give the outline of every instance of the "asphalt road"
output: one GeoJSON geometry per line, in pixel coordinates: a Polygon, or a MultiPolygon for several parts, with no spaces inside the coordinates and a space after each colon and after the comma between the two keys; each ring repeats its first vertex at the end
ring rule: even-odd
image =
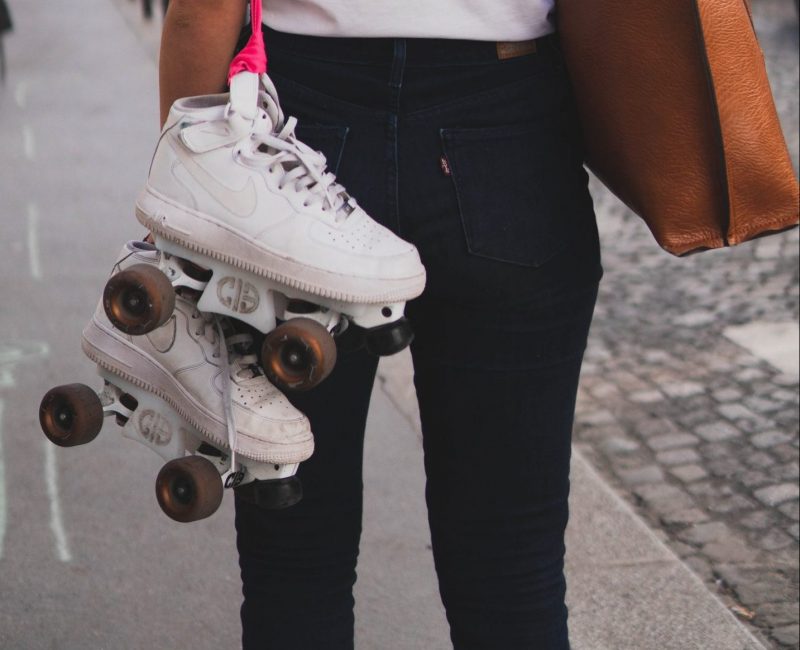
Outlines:
{"type": "MultiPolygon", "coordinates": [[[[158,132],[155,68],[116,7],[107,0],[88,0],[77,5],[66,0],[13,6],[17,29],[7,43],[9,77],[0,89],[0,242],[0,473],[0,647],[8,650],[50,648],[239,648],[240,585],[233,527],[232,494],[212,518],[189,525],[178,525],[162,514],[155,500],[154,481],[162,460],[143,446],[122,438],[110,419],[97,440],[84,447],[60,450],[45,440],[37,421],[39,399],[50,386],[77,381],[100,388],[93,364],[80,353],[80,332],[95,308],[108,272],[124,241],[144,235],[133,213],[133,200],[145,178],[158,132]]],[[[379,635],[391,634],[397,648],[446,648],[448,637],[435,586],[424,517],[422,468],[417,436],[384,395],[377,390],[371,428],[415,450],[404,472],[382,486],[371,500],[373,510],[388,510],[380,499],[392,492],[391,510],[403,514],[404,534],[393,535],[385,555],[365,549],[363,565],[376,567],[359,585],[364,622],[391,606],[396,628],[361,627],[363,647],[380,647],[379,635]],[[392,576],[395,596],[384,569],[387,557],[403,563],[403,577],[392,576]],[[429,621],[420,621],[417,610],[424,594],[429,621]]],[[[374,454],[401,453],[397,446],[373,441],[374,454]]],[[[376,537],[392,533],[388,520],[376,537]]]]}
{"type": "Polygon", "coordinates": [[[238,643],[237,611],[239,590],[230,498],[216,517],[189,527],[173,525],[157,508],[153,483],[161,461],[145,448],[119,437],[112,422],[92,445],[68,450],[56,449],[43,438],[37,424],[37,404],[47,386],[77,381],[100,387],[93,365],[80,354],[79,333],[93,310],[114,257],[125,240],[142,233],[132,213],[132,199],[144,177],[158,125],[152,63],[142,59],[134,38],[124,29],[107,29],[115,10],[102,0],[95,0],[76,6],[67,2],[47,3],[47,11],[26,7],[15,12],[16,31],[8,47],[9,76],[0,94],[0,186],[3,253],[0,257],[0,445],[0,645],[5,648],[181,648],[187,639],[197,639],[196,647],[231,647],[238,643]],[[186,546],[199,535],[207,544],[186,546]]]}

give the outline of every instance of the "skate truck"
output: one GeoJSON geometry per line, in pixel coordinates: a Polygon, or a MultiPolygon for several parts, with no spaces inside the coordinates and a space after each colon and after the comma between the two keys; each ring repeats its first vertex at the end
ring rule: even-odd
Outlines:
{"type": "Polygon", "coordinates": [[[156,498],[163,512],[175,521],[187,523],[211,516],[221,504],[224,488],[234,488],[252,502],[267,509],[279,509],[294,505],[302,498],[302,486],[296,475],[298,463],[278,464],[247,459],[231,474],[231,454],[223,445],[212,444],[171,405],[163,398],[149,392],[101,366],[98,371],[105,383],[100,393],[86,385],[74,383],[53,388],[44,397],[40,406],[40,424],[46,436],[54,443],[63,447],[83,445],[95,439],[100,432],[106,417],[113,418],[123,437],[142,443],[167,461],[156,477],[156,498]]]}

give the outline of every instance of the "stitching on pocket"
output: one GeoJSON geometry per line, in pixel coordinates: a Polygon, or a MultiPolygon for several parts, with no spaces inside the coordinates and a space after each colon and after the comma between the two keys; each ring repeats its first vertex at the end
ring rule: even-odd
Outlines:
{"type": "Polygon", "coordinates": [[[367,108],[327,94],[323,92],[302,84],[278,73],[270,72],[270,76],[278,89],[278,95],[298,96],[305,99],[310,107],[316,110],[327,110],[333,108],[348,115],[356,115],[360,118],[371,122],[382,121],[382,113],[367,108]]]}
{"type": "Polygon", "coordinates": [[[295,132],[299,140],[324,154],[326,158],[328,170],[337,175],[343,154],[346,141],[350,128],[345,126],[314,124],[306,124],[298,122],[295,132]],[[323,145],[327,142],[334,143],[330,149],[323,145]]]}
{"type": "Polygon", "coordinates": [[[576,182],[579,177],[575,172],[570,143],[559,121],[545,121],[474,129],[445,128],[440,130],[442,147],[450,167],[468,252],[474,255],[506,263],[539,267],[566,247],[570,240],[570,226],[575,223],[576,193],[582,189],[576,182]]]}

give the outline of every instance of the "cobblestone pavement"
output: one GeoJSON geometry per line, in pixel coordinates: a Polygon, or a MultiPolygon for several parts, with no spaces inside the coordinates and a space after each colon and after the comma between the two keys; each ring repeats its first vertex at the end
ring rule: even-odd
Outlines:
{"type": "MultiPolygon", "coordinates": [[[[798,230],[769,237],[739,247],[677,259],[658,249],[643,223],[597,185],[594,189],[599,215],[606,273],[587,352],[579,398],[575,442],[663,535],[677,553],[726,599],[735,613],[755,626],[759,634],[776,648],[798,647],[798,377],[783,373],[723,336],[727,327],[756,322],[797,324],[798,316],[798,230]]],[[[796,168],[798,155],[798,35],[794,3],[783,0],[754,0],[753,8],[777,102],[796,168]]]]}

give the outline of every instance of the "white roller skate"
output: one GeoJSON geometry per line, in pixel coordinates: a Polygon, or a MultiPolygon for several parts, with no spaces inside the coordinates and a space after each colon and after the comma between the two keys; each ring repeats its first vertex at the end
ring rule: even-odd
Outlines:
{"type": "Polygon", "coordinates": [[[418,296],[425,286],[425,271],[415,247],[372,220],[326,169],[324,156],[298,141],[294,135],[295,117],[284,120],[273,85],[265,75],[243,72],[233,78],[230,94],[185,98],[173,105],[154,156],[147,184],[136,202],[137,218],[154,234],[156,246],[164,253],[160,266],[168,283],[143,282],[135,272],[120,278],[106,292],[107,311],[114,324],[125,332],[141,333],[170,317],[163,307],[169,284],[201,290],[198,307],[201,311],[226,315],[244,321],[267,335],[262,352],[262,363],[271,380],[286,388],[307,389],[317,384],[333,368],[335,349],[331,336],[351,324],[364,328],[367,348],[379,355],[395,353],[409,344],[412,334],[403,314],[406,301],[418,296]]]}
{"type": "MultiPolygon", "coordinates": [[[[192,298],[171,293],[171,314],[165,323],[141,336],[126,335],[114,329],[101,304],[83,332],[82,343],[85,354],[95,363],[106,384],[99,394],[87,386],[74,384],[54,388],[45,395],[40,408],[40,422],[47,437],[61,447],[88,443],[98,435],[106,415],[114,415],[124,436],[139,441],[169,461],[160,471],[156,484],[157,499],[165,513],[177,521],[192,521],[211,515],[220,504],[224,487],[235,487],[242,496],[266,507],[284,507],[298,501],[301,494],[299,482],[294,475],[299,464],[313,453],[313,438],[308,420],[261,373],[247,349],[253,340],[247,333],[224,336],[218,319],[199,312],[192,298]]],[[[148,269],[158,275],[160,254],[151,244],[132,242],[126,245],[113,271],[114,277],[129,268],[148,269]]]]}

